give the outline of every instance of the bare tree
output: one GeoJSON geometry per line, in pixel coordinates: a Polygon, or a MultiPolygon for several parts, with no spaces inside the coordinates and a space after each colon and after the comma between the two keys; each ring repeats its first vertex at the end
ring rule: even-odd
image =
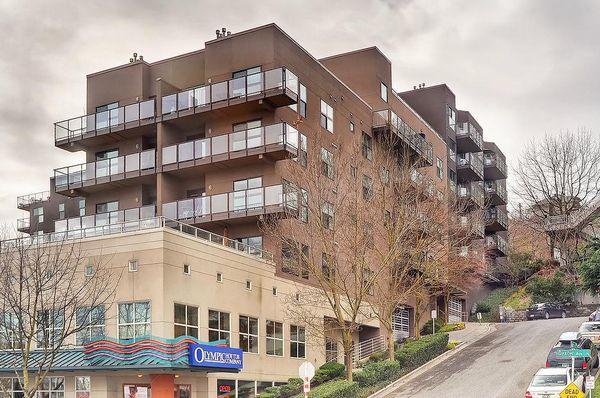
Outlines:
{"type": "Polygon", "coordinates": [[[0,277],[3,285],[0,291],[0,343],[3,349],[11,353],[14,359],[13,366],[25,397],[33,398],[44,379],[51,370],[61,350],[87,341],[96,335],[103,335],[103,328],[93,328],[96,324],[105,325],[105,308],[111,305],[120,276],[106,266],[102,261],[102,256],[89,257],[78,241],[61,240],[47,243],[41,236],[2,241],[0,247],[0,277]]]}
{"type": "Polygon", "coordinates": [[[575,133],[567,131],[556,135],[547,135],[541,139],[532,141],[525,146],[514,172],[516,176],[516,193],[526,208],[531,222],[541,231],[548,233],[550,240],[550,253],[552,257],[554,248],[559,248],[568,266],[574,257],[572,252],[577,246],[581,230],[585,227],[585,223],[575,226],[568,226],[566,222],[563,228],[547,228],[547,222],[566,220],[573,214],[583,208],[600,205],[600,139],[589,131],[581,130],[575,133]]]}

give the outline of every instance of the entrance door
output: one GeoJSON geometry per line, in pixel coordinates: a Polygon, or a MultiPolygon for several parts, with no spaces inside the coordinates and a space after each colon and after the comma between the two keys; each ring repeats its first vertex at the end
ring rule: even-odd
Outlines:
{"type": "Polygon", "coordinates": [[[448,323],[455,323],[462,322],[463,305],[462,300],[458,299],[450,299],[448,303],[448,323]]]}

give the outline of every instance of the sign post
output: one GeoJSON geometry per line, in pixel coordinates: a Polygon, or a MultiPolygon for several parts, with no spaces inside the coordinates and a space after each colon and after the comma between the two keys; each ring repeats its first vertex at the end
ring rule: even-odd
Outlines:
{"type": "Polygon", "coordinates": [[[437,312],[434,308],[434,310],[431,310],[432,326],[432,331],[434,335],[435,333],[435,321],[437,318],[437,312]]]}
{"type": "Polygon", "coordinates": [[[578,388],[576,384],[572,382],[560,393],[560,398],[584,398],[585,394],[578,388]]]}
{"type": "Polygon", "coordinates": [[[589,396],[592,397],[593,397],[593,390],[595,386],[595,376],[591,375],[590,375],[586,377],[585,383],[585,387],[586,391],[589,391],[589,396]]]}
{"type": "Polygon", "coordinates": [[[313,364],[305,360],[299,367],[299,376],[303,381],[303,386],[304,396],[307,398],[310,390],[310,380],[314,377],[315,373],[315,368],[313,364]]]}

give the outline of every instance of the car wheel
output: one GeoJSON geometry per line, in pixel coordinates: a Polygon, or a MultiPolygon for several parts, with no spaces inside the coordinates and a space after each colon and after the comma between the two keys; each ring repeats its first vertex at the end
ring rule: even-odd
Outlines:
{"type": "Polygon", "coordinates": [[[566,312],[564,311],[562,311],[562,315],[561,313],[562,318],[566,318],[566,312]]]}
{"type": "Polygon", "coordinates": [[[550,319],[550,315],[547,311],[545,314],[545,319],[550,319]]]}

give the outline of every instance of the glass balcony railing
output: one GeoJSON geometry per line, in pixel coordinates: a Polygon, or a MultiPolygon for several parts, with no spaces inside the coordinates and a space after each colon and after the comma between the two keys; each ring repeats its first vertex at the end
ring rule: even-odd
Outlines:
{"type": "Polygon", "coordinates": [[[508,226],[508,216],[505,210],[495,207],[490,208],[486,209],[484,217],[486,224],[491,224],[496,222],[500,224],[502,227],[507,228],[508,226]]]}
{"type": "Polygon", "coordinates": [[[499,197],[506,203],[507,199],[507,191],[504,185],[500,183],[497,182],[497,180],[490,180],[485,182],[485,189],[486,193],[488,196],[496,194],[499,197]]]}
{"type": "Polygon", "coordinates": [[[459,153],[457,159],[457,168],[470,168],[475,171],[476,174],[482,178],[483,178],[484,170],[482,155],[481,153],[459,153]]]}
{"type": "Polygon", "coordinates": [[[399,137],[422,157],[424,158],[429,165],[433,165],[433,150],[431,144],[420,134],[413,129],[401,118],[393,111],[389,109],[377,111],[373,113],[373,128],[388,127],[395,135],[399,137]]]}
{"type": "Polygon", "coordinates": [[[497,155],[497,154],[490,152],[484,154],[484,163],[486,167],[494,167],[494,166],[500,170],[504,176],[507,176],[507,166],[505,161],[502,157],[497,155]]]}
{"type": "Polygon", "coordinates": [[[163,217],[155,217],[153,218],[129,221],[106,225],[44,234],[0,241],[0,248],[10,248],[27,246],[32,245],[42,245],[56,243],[66,243],[72,239],[79,240],[104,236],[112,236],[137,231],[149,231],[163,229],[174,230],[181,234],[205,242],[209,242],[214,245],[218,245],[229,250],[242,253],[273,262],[273,255],[269,252],[257,247],[250,246],[229,238],[206,231],[181,222],[163,217]]]}
{"type": "Polygon", "coordinates": [[[102,133],[113,130],[118,131],[128,128],[136,127],[143,124],[153,123],[156,121],[155,100],[151,99],[105,111],[78,117],[55,123],[55,144],[59,144],[79,140],[90,135],[95,136],[98,132],[102,133]]]}
{"type": "Polygon", "coordinates": [[[17,199],[17,208],[26,208],[33,204],[38,203],[49,200],[50,196],[50,191],[42,191],[44,192],[39,192],[26,195],[18,196],[17,199]]]}
{"type": "Polygon", "coordinates": [[[432,197],[435,189],[435,185],[432,179],[427,175],[420,172],[415,168],[410,168],[410,177],[413,184],[417,187],[423,189],[428,196],[432,197]]]}
{"type": "Polygon", "coordinates": [[[478,206],[482,207],[484,204],[484,194],[483,187],[477,182],[471,182],[467,183],[459,183],[457,193],[458,197],[464,199],[472,199],[478,206]]]}
{"type": "Polygon", "coordinates": [[[271,92],[283,90],[288,91],[297,99],[298,91],[298,77],[286,68],[277,68],[225,81],[192,88],[162,97],[161,101],[163,117],[170,115],[177,117],[178,112],[194,113],[210,108],[212,105],[237,100],[241,102],[257,96],[267,95],[271,92]]]}
{"type": "Polygon", "coordinates": [[[504,254],[507,254],[507,243],[505,239],[500,236],[496,234],[492,234],[494,235],[489,235],[485,237],[485,241],[486,245],[488,248],[497,250],[504,254]]]}
{"type": "Polygon", "coordinates": [[[82,187],[110,181],[114,177],[118,177],[119,179],[140,176],[145,172],[149,173],[155,170],[156,158],[156,149],[151,149],[145,151],[103,160],[92,162],[56,169],[54,172],[56,191],[61,191],[69,189],[82,187]]]}
{"type": "Polygon", "coordinates": [[[156,205],[148,205],[145,206],[121,210],[84,216],[65,219],[55,221],[55,231],[60,232],[87,229],[95,227],[101,227],[133,221],[148,219],[152,218],[156,216],[156,205]]]}
{"type": "Polygon", "coordinates": [[[30,227],[30,218],[28,217],[23,218],[17,219],[17,230],[22,230],[29,229],[30,227]]]}
{"type": "Polygon", "coordinates": [[[298,199],[297,192],[285,183],[277,185],[237,191],[226,193],[180,200],[175,202],[167,203],[162,205],[162,215],[168,218],[177,219],[209,218],[215,215],[228,215],[235,216],[250,211],[259,211],[264,210],[270,207],[282,207],[295,210],[298,206],[298,199]]]}
{"type": "Polygon", "coordinates": [[[166,147],[162,149],[162,166],[166,165],[194,160],[202,159],[217,155],[221,155],[229,153],[257,148],[270,145],[282,145],[289,146],[296,154],[298,147],[298,131],[291,126],[285,123],[280,123],[269,125],[217,136],[200,139],[166,147]]]}
{"type": "Polygon", "coordinates": [[[458,123],[457,126],[456,135],[457,139],[460,138],[470,138],[479,148],[483,149],[483,138],[481,133],[470,123],[466,122],[462,123],[458,123]]]}

